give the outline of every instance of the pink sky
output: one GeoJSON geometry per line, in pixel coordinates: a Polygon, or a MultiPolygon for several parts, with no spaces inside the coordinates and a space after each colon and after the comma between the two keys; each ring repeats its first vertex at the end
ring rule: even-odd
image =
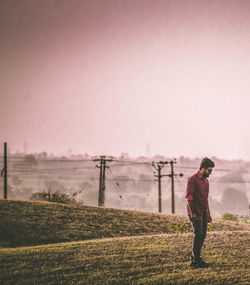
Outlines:
{"type": "Polygon", "coordinates": [[[0,92],[1,100],[0,143],[7,141],[12,152],[24,150],[25,141],[29,152],[48,151],[56,154],[67,153],[67,149],[73,149],[73,153],[80,153],[118,155],[122,152],[127,152],[132,156],[161,154],[168,156],[216,156],[222,158],[237,158],[250,159],[250,114],[249,110],[250,96],[250,1],[213,1],[123,0],[87,1],[73,0],[28,0],[0,1],[0,92]]]}

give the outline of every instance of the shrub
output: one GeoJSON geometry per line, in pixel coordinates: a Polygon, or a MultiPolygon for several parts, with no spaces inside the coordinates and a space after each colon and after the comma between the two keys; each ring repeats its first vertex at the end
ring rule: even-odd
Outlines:
{"type": "Polygon", "coordinates": [[[238,217],[236,215],[228,213],[223,214],[223,217],[221,217],[225,220],[238,221],[238,217]]]}
{"type": "Polygon", "coordinates": [[[241,216],[241,220],[243,223],[250,224],[250,216],[241,216]]]}
{"type": "Polygon", "coordinates": [[[48,191],[49,192],[43,191],[45,192],[37,192],[32,194],[30,198],[30,200],[35,201],[45,201],[61,203],[68,204],[77,204],[76,197],[79,193],[77,192],[70,194],[61,193],[57,191],[56,192],[52,192],[48,191]]]}

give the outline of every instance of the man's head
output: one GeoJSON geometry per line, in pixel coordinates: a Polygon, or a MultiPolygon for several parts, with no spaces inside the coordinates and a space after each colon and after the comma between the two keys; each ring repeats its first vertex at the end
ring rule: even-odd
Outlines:
{"type": "Polygon", "coordinates": [[[204,158],[201,162],[200,167],[200,171],[204,178],[209,177],[209,176],[212,172],[213,167],[215,167],[215,166],[214,162],[210,159],[206,157],[207,158],[204,158]]]}

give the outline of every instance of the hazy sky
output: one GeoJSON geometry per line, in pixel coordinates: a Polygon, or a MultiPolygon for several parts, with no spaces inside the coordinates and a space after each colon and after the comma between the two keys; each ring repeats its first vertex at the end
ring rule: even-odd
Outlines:
{"type": "Polygon", "coordinates": [[[162,154],[168,156],[216,156],[220,158],[237,158],[250,159],[250,1],[210,0],[83,0],[0,0],[0,143],[7,141],[12,152],[18,150],[23,151],[25,141],[29,152],[48,151],[56,154],[67,153],[67,149],[73,149],[73,153],[80,153],[118,155],[122,152],[127,152],[131,156],[162,154]]]}

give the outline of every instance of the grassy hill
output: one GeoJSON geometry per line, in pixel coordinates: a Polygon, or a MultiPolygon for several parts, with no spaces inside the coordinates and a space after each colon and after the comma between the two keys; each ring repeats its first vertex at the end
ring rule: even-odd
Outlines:
{"type": "Polygon", "coordinates": [[[102,239],[78,242],[64,243],[31,247],[24,247],[9,249],[0,249],[0,274],[1,284],[128,284],[224,284],[250,284],[249,246],[250,240],[250,232],[237,232],[212,232],[208,233],[203,252],[203,256],[212,266],[205,269],[191,269],[188,262],[192,240],[192,234],[166,234],[150,236],[116,238],[102,239]]]}
{"type": "Polygon", "coordinates": [[[204,269],[191,269],[188,264],[192,241],[191,227],[186,217],[130,211],[92,207],[66,205],[54,203],[14,201],[0,200],[0,264],[0,284],[163,284],[250,284],[249,246],[250,242],[250,225],[217,219],[210,225],[202,256],[211,263],[211,267],[204,269]]]}
{"type": "MultiPolygon", "coordinates": [[[[184,233],[191,232],[191,227],[187,218],[179,216],[149,213],[94,207],[78,206],[54,203],[0,200],[0,247],[11,247],[36,245],[54,243],[72,241],[76,241],[109,237],[135,236],[168,233],[184,233]]],[[[239,224],[228,221],[216,221],[208,227],[210,231],[227,230],[245,230],[249,225],[243,224],[239,224]]]]}
{"type": "MultiPolygon", "coordinates": [[[[149,213],[94,207],[78,206],[55,203],[31,202],[4,200],[0,200],[0,247],[11,247],[37,245],[43,244],[94,239],[108,237],[116,237],[168,233],[191,232],[191,227],[187,218],[179,216],[149,213]]],[[[209,230],[245,230],[248,225],[219,221],[215,222],[209,226],[209,230]]]]}

